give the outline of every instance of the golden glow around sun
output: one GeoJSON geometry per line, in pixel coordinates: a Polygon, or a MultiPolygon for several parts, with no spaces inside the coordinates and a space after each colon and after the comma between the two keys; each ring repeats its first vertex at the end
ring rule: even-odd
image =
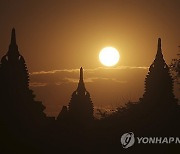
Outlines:
{"type": "Polygon", "coordinates": [[[106,66],[113,66],[117,64],[120,58],[120,54],[119,54],[118,50],[112,47],[106,47],[102,49],[99,54],[99,59],[102,64],[106,66]]]}

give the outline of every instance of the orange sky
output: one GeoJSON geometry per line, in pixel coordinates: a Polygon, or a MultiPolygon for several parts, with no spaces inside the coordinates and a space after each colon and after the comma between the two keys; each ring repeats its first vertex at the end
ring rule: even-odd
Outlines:
{"type": "Polygon", "coordinates": [[[156,51],[158,37],[162,37],[162,45],[164,56],[169,65],[172,58],[175,58],[178,51],[178,46],[180,43],[180,30],[179,32],[180,22],[179,18],[180,10],[180,1],[176,0],[152,0],[148,1],[140,0],[62,0],[51,1],[47,0],[40,1],[30,0],[26,1],[20,0],[0,0],[0,19],[1,23],[0,30],[0,58],[7,52],[10,39],[11,28],[15,26],[17,35],[17,41],[20,52],[25,58],[31,76],[31,86],[35,91],[38,99],[42,100],[47,107],[48,114],[56,115],[59,111],[62,104],[67,105],[71,94],[77,85],[78,73],[77,69],[82,65],[85,69],[86,86],[89,91],[96,106],[113,106],[130,99],[135,100],[142,96],[144,79],[147,72],[147,68],[153,61],[156,51]],[[98,59],[98,53],[104,46],[114,46],[120,51],[121,59],[119,63],[116,67],[111,69],[101,68],[102,66],[98,59]],[[45,73],[40,72],[45,71],[45,73]]]}

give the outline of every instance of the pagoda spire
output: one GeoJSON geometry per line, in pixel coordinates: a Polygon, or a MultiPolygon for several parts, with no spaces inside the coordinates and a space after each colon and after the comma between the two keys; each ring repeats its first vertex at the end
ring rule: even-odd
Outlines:
{"type": "Polygon", "coordinates": [[[151,66],[151,68],[156,66],[158,68],[162,68],[167,67],[167,65],[164,59],[161,47],[161,38],[158,38],[157,52],[154,60],[151,66]]]}
{"type": "Polygon", "coordinates": [[[12,45],[16,45],[16,37],[15,28],[13,28],[11,34],[11,45],[14,44],[12,45]]]}
{"type": "Polygon", "coordinates": [[[158,38],[158,51],[162,51],[161,48],[161,38],[158,38]]]}
{"type": "Polygon", "coordinates": [[[80,71],[80,77],[78,85],[77,92],[80,94],[84,94],[86,91],[85,85],[83,79],[83,69],[81,66],[80,71]]]}
{"type": "Polygon", "coordinates": [[[10,56],[10,55],[14,57],[19,56],[20,55],[18,49],[18,47],[16,43],[16,35],[15,28],[12,28],[11,37],[11,41],[9,47],[9,49],[7,55],[10,56]]]}
{"type": "Polygon", "coordinates": [[[165,62],[165,61],[163,57],[161,46],[161,38],[158,38],[158,43],[156,56],[155,60],[158,61],[156,60],[160,61],[158,60],[163,61],[164,64],[165,62]]]}
{"type": "Polygon", "coordinates": [[[161,46],[161,38],[158,38],[158,42],[157,51],[156,58],[160,58],[163,59],[163,56],[161,46]]]}
{"type": "Polygon", "coordinates": [[[83,81],[83,68],[81,66],[80,71],[80,81],[83,81]]]}

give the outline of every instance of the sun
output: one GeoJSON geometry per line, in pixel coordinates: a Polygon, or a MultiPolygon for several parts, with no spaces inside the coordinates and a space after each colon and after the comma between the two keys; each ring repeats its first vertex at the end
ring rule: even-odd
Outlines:
{"type": "Polygon", "coordinates": [[[117,49],[113,47],[106,47],[102,49],[99,54],[99,59],[102,64],[109,67],[113,66],[117,64],[120,58],[120,55],[117,49]]]}

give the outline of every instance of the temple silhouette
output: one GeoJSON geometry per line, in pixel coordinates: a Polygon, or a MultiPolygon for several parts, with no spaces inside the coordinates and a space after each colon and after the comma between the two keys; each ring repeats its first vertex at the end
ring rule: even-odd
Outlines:
{"type": "Polygon", "coordinates": [[[86,90],[83,78],[83,69],[81,66],[80,71],[80,77],[77,89],[72,93],[72,96],[70,101],[68,107],[64,106],[63,107],[60,113],[57,118],[58,120],[62,119],[67,118],[70,120],[81,121],[88,121],[93,119],[93,104],[90,97],[90,93],[86,90]]]}
{"type": "MultiPolygon", "coordinates": [[[[2,57],[0,67],[0,146],[0,150],[4,153],[68,153],[119,153],[124,152],[120,144],[120,138],[122,134],[129,132],[133,132],[138,136],[179,136],[180,124],[179,126],[180,114],[180,106],[178,105],[178,101],[175,97],[173,91],[173,80],[169,68],[164,59],[161,47],[161,40],[159,37],[157,52],[154,60],[145,79],[145,88],[143,96],[139,100],[138,102],[129,102],[123,107],[117,108],[117,110],[110,115],[97,119],[93,116],[94,108],[89,92],[86,90],[83,78],[83,67],[80,68],[80,77],[77,89],[73,92],[69,103],[67,106],[63,106],[56,121],[54,117],[47,117],[44,111],[45,107],[40,101],[36,101],[33,92],[29,87],[29,76],[27,67],[24,58],[19,52],[16,42],[16,37],[15,30],[13,27],[11,35],[11,40],[8,52],[2,57]]],[[[172,149],[178,150],[179,146],[173,145],[167,148],[164,146],[143,146],[135,144],[130,153],[167,153],[165,152],[172,153],[172,149]]]]}
{"type": "Polygon", "coordinates": [[[11,41],[10,43],[8,52],[2,57],[0,67],[0,104],[1,102],[0,113],[1,119],[9,125],[13,125],[20,126],[31,127],[36,125],[40,125],[42,122],[46,120],[46,116],[44,112],[45,106],[39,101],[35,101],[35,95],[34,95],[32,90],[29,89],[29,76],[27,68],[25,61],[23,57],[19,52],[18,47],[16,43],[16,37],[15,30],[13,27],[11,35],[11,41]]]}
{"type": "Polygon", "coordinates": [[[173,91],[173,79],[171,75],[170,74],[169,68],[165,61],[163,57],[161,46],[161,40],[159,37],[158,42],[157,52],[155,58],[149,69],[149,71],[146,77],[145,82],[145,91],[143,96],[144,97],[140,99],[140,101],[148,103],[148,104],[153,106],[153,105],[157,106],[158,105],[170,105],[177,104],[178,100],[175,97],[173,91]]]}

